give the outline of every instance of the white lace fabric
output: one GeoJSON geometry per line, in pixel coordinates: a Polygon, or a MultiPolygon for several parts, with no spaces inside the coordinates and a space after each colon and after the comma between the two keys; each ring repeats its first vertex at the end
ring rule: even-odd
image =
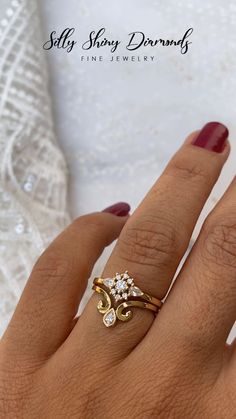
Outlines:
{"type": "Polygon", "coordinates": [[[4,331],[36,258],[52,240],[69,222],[66,193],[67,189],[67,173],[65,161],[56,141],[52,122],[51,109],[48,91],[48,78],[44,58],[39,47],[41,43],[40,30],[37,6],[34,0],[23,1],[11,0],[0,6],[0,156],[0,334],[4,331]]]}

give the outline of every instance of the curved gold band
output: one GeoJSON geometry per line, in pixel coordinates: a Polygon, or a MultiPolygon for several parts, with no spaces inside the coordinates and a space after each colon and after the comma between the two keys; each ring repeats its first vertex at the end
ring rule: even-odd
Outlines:
{"type": "Polygon", "coordinates": [[[126,310],[130,307],[136,307],[150,310],[156,314],[160,309],[163,303],[158,299],[144,292],[134,284],[134,280],[129,275],[127,270],[124,274],[118,274],[113,278],[95,278],[93,282],[93,290],[102,296],[102,298],[98,303],[97,308],[100,313],[103,314],[103,322],[106,327],[113,326],[116,322],[117,319],[124,322],[130,320],[132,317],[132,310],[126,310]]]}

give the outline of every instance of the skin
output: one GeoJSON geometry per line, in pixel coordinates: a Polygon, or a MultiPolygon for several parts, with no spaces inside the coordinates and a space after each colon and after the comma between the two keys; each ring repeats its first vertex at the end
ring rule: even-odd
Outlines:
{"type": "Polygon", "coordinates": [[[198,239],[178,275],[174,285],[168,293],[173,277],[186,250],[195,224],[207,198],[213,187],[230,152],[229,143],[220,154],[193,146],[192,142],[197,133],[193,132],[170,162],[162,175],[131,217],[119,217],[106,213],[96,213],[80,217],[56,239],[39,259],[34,268],[9,326],[0,343],[0,417],[12,419],[79,418],[86,419],[115,418],[205,418],[224,419],[236,417],[236,344],[226,345],[226,339],[236,318],[236,180],[234,179],[225,194],[205,221],[198,239]],[[102,275],[104,277],[128,270],[140,288],[161,299],[168,295],[160,312],[156,317],[148,310],[134,309],[132,321],[125,323],[119,322],[116,327],[108,329],[104,327],[101,315],[96,311],[97,295],[93,295],[78,321],[75,317],[94,264],[105,247],[118,237],[118,241],[102,275]]]}

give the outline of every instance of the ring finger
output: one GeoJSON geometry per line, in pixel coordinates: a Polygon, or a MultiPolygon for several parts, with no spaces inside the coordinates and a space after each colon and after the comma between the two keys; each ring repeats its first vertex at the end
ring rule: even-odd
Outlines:
{"type": "MultiPolygon", "coordinates": [[[[114,276],[116,272],[123,273],[126,269],[134,277],[136,285],[146,292],[160,299],[166,295],[177,268],[187,248],[194,227],[205,202],[214,185],[229,154],[228,131],[226,127],[218,123],[209,123],[201,131],[191,135],[170,162],[162,175],[129,220],[123,230],[103,273],[103,277],[114,276]]],[[[133,319],[125,324],[119,321],[112,333],[104,326],[101,316],[96,309],[97,296],[93,296],[81,317],[80,321],[74,329],[70,337],[72,341],[78,342],[78,335],[85,330],[87,345],[94,345],[94,336],[96,336],[96,351],[100,341],[104,351],[103,340],[109,337],[109,346],[106,350],[114,354],[111,347],[116,347],[116,355],[121,356],[130,351],[142,338],[147,332],[154,319],[153,313],[146,310],[133,309],[133,319]],[[126,337],[121,341],[121,335],[126,337]]]]}

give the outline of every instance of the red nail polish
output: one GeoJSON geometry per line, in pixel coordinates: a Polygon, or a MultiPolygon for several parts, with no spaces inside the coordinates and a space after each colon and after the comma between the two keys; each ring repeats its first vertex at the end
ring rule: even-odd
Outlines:
{"type": "Polygon", "coordinates": [[[220,153],[224,150],[227,138],[228,138],[229,134],[227,127],[222,124],[218,122],[210,122],[205,125],[195,140],[194,139],[193,145],[212,151],[219,153],[220,153]]]}
{"type": "Polygon", "coordinates": [[[110,213],[120,217],[127,216],[129,213],[131,208],[129,204],[124,202],[119,202],[103,210],[102,212],[110,213]]]}

